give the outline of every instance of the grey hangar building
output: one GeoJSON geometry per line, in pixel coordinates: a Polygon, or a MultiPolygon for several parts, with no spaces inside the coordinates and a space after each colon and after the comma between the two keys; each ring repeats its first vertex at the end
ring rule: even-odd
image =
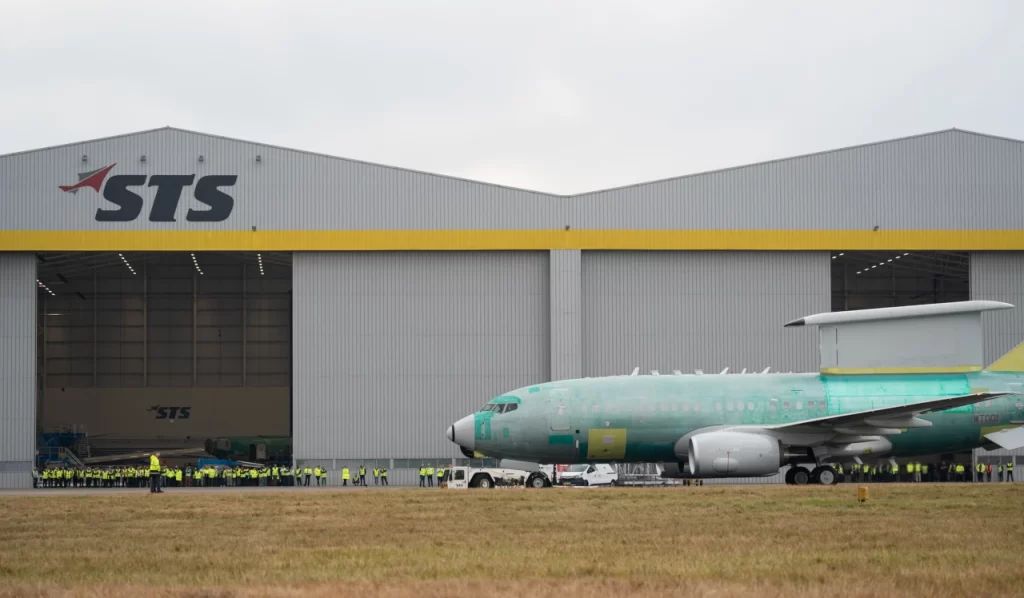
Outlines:
{"type": "Polygon", "coordinates": [[[47,438],[66,433],[84,437],[72,451],[81,460],[134,451],[190,449],[221,438],[290,438],[290,454],[299,465],[390,467],[392,484],[413,483],[418,466],[464,457],[444,435],[448,425],[505,391],[548,380],[642,372],[818,371],[817,331],[783,328],[784,323],[813,313],[976,299],[1006,301],[1018,307],[984,316],[984,356],[988,364],[1024,339],[1024,142],[955,129],[566,197],[386,166],[167,127],[0,156],[0,488],[32,487],[31,467],[52,448],[47,438]]]}

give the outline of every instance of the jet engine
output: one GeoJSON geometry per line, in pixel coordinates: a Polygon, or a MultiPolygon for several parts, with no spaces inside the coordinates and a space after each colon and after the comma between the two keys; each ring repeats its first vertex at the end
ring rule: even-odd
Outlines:
{"type": "Polygon", "coordinates": [[[776,474],[784,463],[784,456],[780,441],[770,436],[751,433],[723,431],[696,434],[689,439],[688,462],[690,473],[698,477],[724,477],[763,476],[776,474]]]}

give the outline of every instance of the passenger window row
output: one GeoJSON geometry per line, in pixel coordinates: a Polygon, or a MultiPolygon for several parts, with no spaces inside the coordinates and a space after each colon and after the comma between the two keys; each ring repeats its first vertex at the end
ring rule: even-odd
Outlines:
{"type": "MultiPolygon", "coordinates": [[[[603,409],[604,413],[633,412],[652,412],[656,411],[665,412],[689,412],[691,408],[691,403],[684,403],[680,405],[674,404],[668,405],[663,403],[659,406],[651,405],[636,406],[628,405],[622,407],[614,406],[603,409]]],[[[737,411],[741,412],[746,411],[752,412],[757,410],[758,406],[752,401],[746,403],[729,401],[729,402],[716,402],[714,409],[720,413],[724,410],[730,412],[737,411]]],[[[788,400],[783,400],[782,405],[783,411],[798,410],[803,410],[805,406],[802,401],[796,401],[792,403],[788,400]]],[[[826,409],[826,401],[807,400],[806,409],[826,409]]],[[[582,410],[597,413],[603,412],[601,405],[582,406],[582,410]]],[[[768,410],[773,412],[779,410],[778,399],[772,398],[768,403],[768,410]]],[[[692,404],[692,409],[695,413],[700,411],[700,403],[692,404]]]]}

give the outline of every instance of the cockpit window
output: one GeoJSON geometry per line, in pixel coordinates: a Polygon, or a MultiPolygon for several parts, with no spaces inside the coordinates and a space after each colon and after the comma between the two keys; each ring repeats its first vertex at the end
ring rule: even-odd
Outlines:
{"type": "Polygon", "coordinates": [[[499,414],[510,412],[515,410],[518,408],[518,404],[514,403],[498,403],[496,404],[487,404],[480,410],[483,412],[491,412],[499,414]]]}

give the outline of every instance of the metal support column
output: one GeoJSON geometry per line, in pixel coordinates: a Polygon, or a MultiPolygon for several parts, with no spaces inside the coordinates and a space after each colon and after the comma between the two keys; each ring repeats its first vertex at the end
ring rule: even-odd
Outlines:
{"type": "Polygon", "coordinates": [[[45,421],[45,394],[48,382],[48,329],[47,304],[47,300],[45,296],[41,299],[42,307],[42,340],[41,383],[40,398],[37,404],[41,407],[38,414],[38,421],[40,425],[45,421]]]}
{"type": "Polygon", "coordinates": [[[143,338],[142,342],[143,372],[143,381],[142,385],[144,388],[148,386],[148,260],[143,263],[143,338]]]}
{"type": "Polygon", "coordinates": [[[192,316],[192,386],[195,387],[197,383],[197,341],[196,337],[197,323],[197,303],[198,281],[198,274],[193,271],[192,316]]]}
{"type": "Polygon", "coordinates": [[[581,268],[582,255],[580,250],[551,250],[549,256],[550,288],[549,304],[550,314],[550,380],[561,380],[582,377],[581,268]]]}
{"type": "Polygon", "coordinates": [[[247,303],[247,266],[243,262],[242,267],[242,344],[241,350],[242,360],[242,387],[247,387],[247,330],[248,326],[247,303]]]}
{"type": "Polygon", "coordinates": [[[98,303],[97,299],[98,287],[98,275],[95,269],[93,271],[93,291],[92,295],[93,311],[93,327],[92,331],[93,347],[92,353],[93,359],[93,387],[98,386],[98,303]]]}

